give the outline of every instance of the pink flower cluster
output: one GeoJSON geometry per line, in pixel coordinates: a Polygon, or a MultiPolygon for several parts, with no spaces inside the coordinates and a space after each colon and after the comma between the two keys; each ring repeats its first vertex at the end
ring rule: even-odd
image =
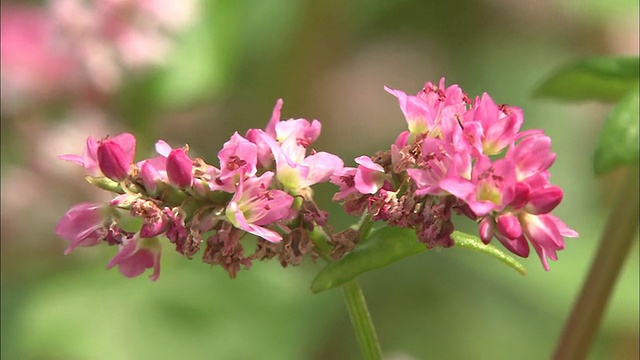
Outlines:
{"type": "MultiPolygon", "coordinates": [[[[154,269],[151,280],[159,276],[161,244],[157,237],[164,235],[180,253],[191,259],[204,243],[203,262],[220,265],[234,278],[242,266],[248,269],[252,261],[278,257],[283,266],[299,264],[306,254],[314,258],[325,251],[312,241],[311,230],[326,226],[328,214],[318,208],[313,199],[312,185],[328,181],[340,187],[333,200],[342,202],[346,212],[373,221],[385,221],[387,225],[413,229],[427,248],[451,246],[454,227],[451,219],[452,211],[464,215],[478,222],[480,238],[486,243],[495,238],[516,255],[528,257],[530,243],[548,271],[547,258],[557,260],[557,251],[564,249],[563,237],[574,237],[578,234],[550,213],[562,200],[563,191],[549,181],[549,168],[555,159],[550,140],[542,131],[520,131],[524,116],[519,108],[496,104],[487,93],[471,101],[456,84],[445,88],[444,79],[437,85],[429,83],[415,96],[396,90],[387,89],[398,101],[410,129],[400,134],[388,150],[354,159],[358,167],[345,167],[339,156],[309,149],[320,133],[321,122],[302,119],[279,120],[283,100],[278,100],[266,129],[249,129],[243,136],[235,132],[218,153],[219,168],[190,156],[188,147],[174,148],[161,140],[156,143],[157,156],[134,162],[136,138],[127,133],[99,140],[89,137],[83,155],[65,155],[60,158],[82,165],[86,169],[90,183],[117,195],[107,204],[81,203],[69,210],[56,226],[56,234],[71,242],[66,254],[78,246],[92,246],[102,242],[118,246],[118,254],[108,263],[108,268],[118,265],[121,272],[128,277],[138,276],[150,267],[154,269]],[[247,256],[240,240],[247,234],[254,234],[258,239],[255,252],[247,256]],[[122,218],[126,216],[142,219],[135,229],[128,228],[122,218]]],[[[329,226],[324,230],[332,257],[339,258],[354,247],[360,238],[352,228],[336,233],[329,226]]]]}
{"type": "Polygon", "coordinates": [[[521,109],[504,105],[497,105],[486,92],[472,102],[457,84],[445,88],[444,78],[438,85],[427,82],[422,90],[414,97],[399,90],[385,89],[397,98],[410,130],[401,133],[388,151],[380,152],[372,158],[365,156],[356,158],[357,168],[344,168],[334,175],[331,181],[341,188],[334,200],[343,201],[347,211],[356,215],[368,210],[374,219],[386,221],[391,225],[415,229],[419,239],[429,247],[451,246],[453,226],[450,219],[452,209],[478,222],[481,239],[488,244],[495,236],[510,252],[523,257],[529,256],[529,242],[538,254],[545,269],[549,269],[547,259],[557,260],[557,251],[564,248],[563,237],[576,237],[577,233],[550,213],[563,199],[563,190],[549,182],[550,175],[548,170],[555,160],[555,154],[551,152],[551,139],[540,130],[520,132],[523,116],[521,109]]]}
{"type": "Polygon", "coordinates": [[[153,268],[152,280],[158,277],[161,246],[157,237],[163,234],[174,244],[178,252],[190,258],[199,250],[207,233],[203,262],[222,265],[233,278],[242,265],[248,268],[252,260],[270,258],[278,251],[283,264],[297,265],[302,257],[311,250],[309,237],[300,238],[301,232],[326,223],[327,215],[314,205],[309,186],[328,181],[331,175],[344,166],[340,157],[325,152],[307,151],[320,134],[320,122],[301,119],[279,121],[282,100],[278,100],[266,130],[250,129],[244,137],[236,132],[218,153],[219,168],[189,155],[187,146],[174,149],[161,139],[156,145],[157,156],[134,163],[136,139],[132,134],[126,133],[100,140],[89,137],[83,155],[62,155],[62,159],[82,165],[88,173],[90,182],[119,194],[108,204],[79,204],[70,209],[57,225],[56,234],[71,242],[66,254],[78,246],[93,246],[103,241],[119,247],[119,252],[109,264],[108,268],[118,265],[121,272],[128,277],[138,276],[148,268],[153,268]],[[260,238],[256,254],[246,257],[239,241],[247,232],[260,238]],[[121,219],[127,211],[130,217],[142,218],[138,231],[124,231],[121,219]],[[283,240],[285,244],[271,246],[263,243],[278,244],[283,240]]]}

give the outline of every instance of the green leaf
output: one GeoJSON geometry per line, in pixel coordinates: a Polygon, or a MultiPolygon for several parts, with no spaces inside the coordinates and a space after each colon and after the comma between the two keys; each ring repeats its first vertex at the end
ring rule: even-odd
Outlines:
{"type": "Polygon", "coordinates": [[[562,100],[588,100],[617,101],[632,89],[638,86],[639,72],[639,57],[594,57],[569,64],[558,71],[543,83],[535,92],[535,96],[555,98],[562,100]]]}
{"type": "Polygon", "coordinates": [[[311,290],[316,293],[339,286],[365,272],[383,267],[409,256],[426,251],[425,245],[417,241],[414,230],[389,227],[385,227],[371,232],[369,239],[362,246],[358,246],[355,250],[347,254],[339,260],[328,264],[316,277],[312,283],[311,290]]]}
{"type": "MultiPolygon", "coordinates": [[[[414,230],[391,227],[385,227],[372,232],[367,242],[339,260],[329,264],[318,273],[311,286],[311,290],[315,293],[325,291],[338,286],[366,272],[384,267],[409,256],[427,251],[424,244],[417,241],[414,230]]],[[[470,249],[488,254],[509,265],[520,273],[525,274],[524,268],[515,259],[492,246],[483,244],[479,238],[471,235],[455,231],[452,236],[456,247],[470,249]]]]}
{"type": "Polygon", "coordinates": [[[602,174],[620,166],[627,165],[637,165],[639,160],[639,100],[640,94],[637,86],[635,89],[627,93],[623,99],[616,105],[606,120],[600,135],[594,156],[594,170],[596,174],[602,174]]]}
{"type": "Polygon", "coordinates": [[[479,237],[457,231],[452,234],[452,237],[456,247],[473,250],[479,252],[489,255],[508,265],[518,272],[522,275],[526,275],[526,270],[522,264],[521,264],[511,256],[491,245],[484,244],[479,237]]]}

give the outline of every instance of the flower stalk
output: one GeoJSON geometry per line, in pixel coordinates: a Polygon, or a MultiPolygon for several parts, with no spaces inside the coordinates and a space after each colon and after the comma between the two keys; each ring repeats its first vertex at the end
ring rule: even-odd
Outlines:
{"type": "Polygon", "coordinates": [[[575,303],[556,348],[553,359],[561,360],[585,359],[601,322],[605,310],[617,279],[634,243],[636,233],[638,229],[639,207],[638,199],[639,193],[638,167],[627,169],[626,179],[619,189],[593,262],[580,294],[575,303]]]}
{"type": "Polygon", "coordinates": [[[377,360],[382,358],[382,353],[373,322],[371,317],[362,291],[356,279],[347,282],[343,286],[343,294],[353,327],[364,359],[369,360],[377,360]]]}

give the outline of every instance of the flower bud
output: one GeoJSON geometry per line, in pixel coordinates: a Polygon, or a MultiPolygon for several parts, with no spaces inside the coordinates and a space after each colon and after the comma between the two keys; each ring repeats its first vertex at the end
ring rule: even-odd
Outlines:
{"type": "Polygon", "coordinates": [[[563,193],[562,189],[556,186],[552,186],[547,188],[537,190],[531,193],[529,197],[529,200],[525,206],[525,210],[529,213],[537,215],[549,213],[563,200],[563,193]]]}
{"type": "Polygon", "coordinates": [[[110,139],[106,139],[99,142],[97,152],[98,164],[100,169],[105,176],[115,181],[121,182],[127,177],[133,160],[122,148],[120,145],[110,139]]]}
{"type": "Polygon", "coordinates": [[[177,149],[173,149],[169,154],[167,158],[166,167],[167,175],[170,183],[179,188],[185,188],[191,186],[193,179],[193,160],[186,154],[185,149],[179,148],[177,149]]]}
{"type": "Polygon", "coordinates": [[[493,237],[495,233],[494,228],[495,230],[495,224],[493,218],[489,216],[486,216],[479,222],[478,227],[479,234],[482,241],[486,244],[490,242],[493,237]]]}
{"type": "Polygon", "coordinates": [[[519,221],[517,217],[510,213],[505,213],[507,214],[502,214],[497,217],[497,227],[501,234],[505,236],[510,239],[515,239],[519,238],[522,234],[522,229],[519,221]]]}

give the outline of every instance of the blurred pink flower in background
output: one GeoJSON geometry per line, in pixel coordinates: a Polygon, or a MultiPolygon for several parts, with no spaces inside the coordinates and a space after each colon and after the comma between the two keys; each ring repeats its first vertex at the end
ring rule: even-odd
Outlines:
{"type": "Polygon", "coordinates": [[[3,4],[0,17],[0,56],[2,64],[1,89],[1,95],[3,102],[3,112],[7,110],[7,106],[13,110],[19,103],[47,100],[67,92],[74,85],[72,80],[74,69],[77,65],[74,61],[73,55],[61,44],[56,41],[55,26],[51,18],[44,8],[3,4]]]}
{"type": "Polygon", "coordinates": [[[78,100],[91,101],[113,93],[119,86],[127,72],[136,71],[163,64],[173,43],[172,38],[195,19],[196,2],[192,0],[181,1],[177,0],[160,1],[150,0],[100,0],[92,1],[70,0],[53,0],[45,7],[13,4],[3,5],[1,20],[2,99],[8,101],[9,108],[3,107],[3,112],[14,112],[30,103],[47,102],[60,99],[69,94],[76,95],[78,100]]]}

